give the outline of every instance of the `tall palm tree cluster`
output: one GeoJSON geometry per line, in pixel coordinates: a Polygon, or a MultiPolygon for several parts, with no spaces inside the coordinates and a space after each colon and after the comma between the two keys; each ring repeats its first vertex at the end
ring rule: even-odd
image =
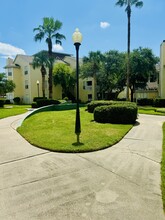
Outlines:
{"type": "MultiPolygon", "coordinates": [[[[62,28],[62,22],[61,22],[58,20],[54,20],[54,18],[50,17],[44,17],[43,20],[43,24],[39,26],[32,31],[37,32],[34,38],[35,41],[40,41],[44,39],[48,47],[48,53],[42,52],[39,53],[34,56],[33,66],[36,67],[37,67],[41,66],[41,70],[42,78],[43,80],[46,73],[46,71],[45,67],[48,67],[49,69],[49,76],[48,80],[49,84],[49,98],[52,99],[53,83],[52,77],[53,73],[53,69],[54,57],[52,52],[52,48],[53,44],[52,41],[55,40],[55,43],[60,45],[62,44],[62,40],[66,38],[65,37],[64,35],[59,33],[58,31],[62,28]]],[[[44,89],[44,82],[42,86],[43,92],[43,96],[45,96],[44,89]]]]}
{"type": "MultiPolygon", "coordinates": [[[[52,74],[53,76],[53,69],[54,57],[52,51],[52,42],[54,39],[56,44],[62,44],[62,40],[66,38],[65,37],[64,35],[59,33],[58,31],[62,28],[62,24],[63,23],[58,20],[54,20],[54,18],[50,17],[44,17],[43,20],[43,24],[38,26],[37,28],[34,28],[34,32],[37,32],[34,38],[35,41],[40,41],[44,39],[48,47],[48,51],[46,55],[45,52],[39,52],[39,53],[35,55],[33,63],[34,68],[37,67],[41,67],[42,80],[43,78],[43,81],[46,73],[46,69],[44,68],[48,67],[49,71],[49,76],[48,80],[49,84],[49,98],[52,98],[53,79],[52,74]]],[[[125,10],[127,14],[128,23],[127,46],[127,75],[126,79],[127,91],[127,95],[126,97],[128,101],[129,99],[129,90],[130,84],[129,80],[130,76],[130,51],[131,21],[132,5],[140,9],[143,5],[143,1],[139,0],[117,0],[116,5],[121,7],[126,6],[125,10]]],[[[93,67],[97,69],[97,63],[91,61],[93,66],[93,67]]],[[[44,82],[42,87],[43,91],[43,96],[45,96],[44,89],[44,82]]],[[[96,57],[100,60],[97,62],[100,62],[101,56],[100,58],[100,54],[96,57]]],[[[84,61],[86,61],[86,57],[85,56],[84,61]]]]}

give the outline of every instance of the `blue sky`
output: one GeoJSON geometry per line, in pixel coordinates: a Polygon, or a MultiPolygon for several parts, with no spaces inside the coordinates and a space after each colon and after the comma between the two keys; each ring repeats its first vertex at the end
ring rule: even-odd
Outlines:
{"type": "MultiPolygon", "coordinates": [[[[79,28],[83,36],[83,41],[80,50],[80,57],[87,56],[90,51],[98,51],[105,52],[113,49],[121,51],[127,51],[127,17],[124,8],[115,7],[116,0],[68,0],[64,1],[54,0],[1,0],[1,8],[0,19],[1,23],[0,28],[0,72],[3,72],[7,57],[15,57],[16,54],[23,54],[32,55],[42,50],[47,48],[45,41],[35,43],[33,28],[38,27],[42,22],[43,17],[52,17],[61,21],[63,25],[60,33],[65,35],[67,39],[62,42],[62,47],[57,47],[54,44],[54,51],[58,51],[75,55],[75,49],[72,40],[72,35],[76,27],[79,28]]],[[[139,46],[151,48],[155,55],[159,56],[160,50],[160,45],[165,38],[165,0],[143,0],[144,4],[143,8],[139,9],[132,7],[131,28],[131,50],[139,47],[139,46]]]]}

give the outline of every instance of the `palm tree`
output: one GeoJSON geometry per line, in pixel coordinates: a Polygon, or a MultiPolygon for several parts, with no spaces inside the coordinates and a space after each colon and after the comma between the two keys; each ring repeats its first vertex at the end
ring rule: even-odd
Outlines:
{"type": "Polygon", "coordinates": [[[45,79],[46,71],[46,67],[49,67],[50,65],[49,59],[47,51],[40,51],[42,52],[38,52],[36,55],[35,53],[32,64],[34,69],[36,68],[40,68],[41,73],[42,77],[42,88],[43,98],[45,98],[45,79]]]}
{"type": "Polygon", "coordinates": [[[52,40],[55,39],[55,43],[60,45],[62,44],[61,40],[66,38],[65,37],[65,36],[57,32],[62,28],[62,22],[61,22],[58,20],[54,20],[54,18],[50,17],[44,17],[43,20],[43,24],[38,26],[38,28],[34,28],[33,31],[37,31],[38,33],[35,35],[34,40],[36,41],[40,41],[45,38],[45,40],[48,46],[48,52],[50,64],[49,69],[49,80],[48,78],[49,84],[49,98],[52,98],[52,90],[53,86],[52,79],[53,65],[54,59],[52,53],[52,49],[53,43],[52,45],[52,40]]]}
{"type": "Polygon", "coordinates": [[[104,60],[105,58],[103,54],[99,51],[93,52],[92,50],[90,53],[89,51],[89,56],[87,57],[83,57],[83,65],[81,69],[82,74],[83,78],[89,77],[93,77],[94,81],[94,89],[95,87],[94,99],[96,99],[97,93],[96,87],[97,83],[97,75],[99,72],[101,68],[101,64],[104,60]]]}
{"type": "Polygon", "coordinates": [[[127,14],[128,22],[128,31],[127,48],[127,84],[126,82],[127,86],[127,100],[129,100],[129,85],[130,69],[130,43],[131,27],[131,8],[134,4],[135,7],[140,8],[143,6],[143,1],[137,0],[117,0],[116,5],[121,7],[126,6],[126,9],[125,10],[127,14]]]}

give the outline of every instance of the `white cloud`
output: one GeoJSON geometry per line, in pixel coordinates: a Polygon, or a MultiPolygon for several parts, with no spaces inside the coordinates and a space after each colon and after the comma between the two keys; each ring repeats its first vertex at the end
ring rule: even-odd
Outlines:
{"type": "Polygon", "coordinates": [[[111,25],[107,22],[100,22],[100,27],[104,29],[109,27],[111,25]]]}
{"type": "Polygon", "coordinates": [[[54,44],[53,47],[53,51],[55,51],[59,52],[64,50],[62,46],[59,44],[54,44]]]}
{"type": "Polygon", "coordinates": [[[4,43],[0,42],[0,54],[4,56],[1,57],[12,57],[18,55],[16,54],[21,54],[25,55],[26,54],[24,50],[16,47],[9,44],[4,43]]]}

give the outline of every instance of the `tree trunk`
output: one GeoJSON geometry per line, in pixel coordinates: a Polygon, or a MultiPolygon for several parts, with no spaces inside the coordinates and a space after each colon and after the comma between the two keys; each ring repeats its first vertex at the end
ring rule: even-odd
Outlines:
{"type": "Polygon", "coordinates": [[[52,84],[52,76],[53,66],[51,63],[51,66],[49,68],[49,76],[48,80],[49,84],[49,98],[52,99],[53,95],[53,91],[52,87],[53,89],[52,84]]]}
{"type": "Polygon", "coordinates": [[[49,39],[48,44],[48,52],[50,63],[49,72],[49,76],[48,80],[49,84],[49,98],[52,99],[53,95],[53,86],[52,77],[53,73],[52,75],[53,69],[53,65],[52,50],[52,43],[51,39],[49,39]]]}
{"type": "Polygon", "coordinates": [[[131,10],[130,1],[128,1],[127,11],[128,23],[128,35],[127,50],[127,93],[126,98],[128,102],[130,98],[129,97],[129,85],[130,69],[130,42],[131,26],[130,20],[131,18],[131,10]]]}
{"type": "Polygon", "coordinates": [[[133,102],[134,89],[131,89],[131,102],[133,102]]]}
{"type": "Polygon", "coordinates": [[[44,66],[42,65],[41,69],[42,79],[42,90],[43,98],[45,98],[45,80],[46,70],[44,66]]]}

